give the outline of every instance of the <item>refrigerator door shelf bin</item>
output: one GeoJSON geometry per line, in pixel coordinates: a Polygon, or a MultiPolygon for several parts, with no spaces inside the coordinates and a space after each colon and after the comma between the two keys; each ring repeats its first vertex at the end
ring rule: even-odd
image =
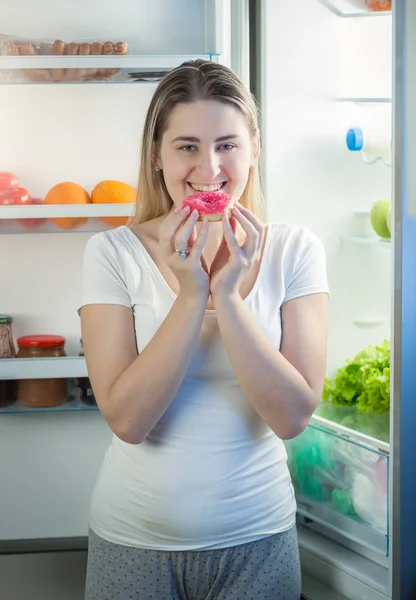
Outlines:
{"type": "Polygon", "coordinates": [[[86,56],[55,56],[51,55],[19,56],[0,56],[0,83],[7,84],[31,84],[94,83],[133,83],[137,82],[150,83],[159,81],[165,74],[185,61],[200,59],[218,61],[220,56],[216,54],[205,54],[201,55],[130,55],[116,56],[112,55],[86,56]]]}
{"type": "Polygon", "coordinates": [[[366,4],[365,0],[318,0],[318,2],[327,8],[338,17],[345,18],[378,17],[387,16],[392,14],[391,11],[370,11],[366,8],[366,4]]]}
{"type": "Polygon", "coordinates": [[[383,317],[364,317],[362,318],[356,318],[352,321],[355,326],[362,328],[368,328],[377,327],[381,325],[387,320],[383,317]]]}
{"type": "Polygon", "coordinates": [[[300,494],[296,494],[297,506],[297,512],[302,518],[303,524],[309,527],[320,526],[325,530],[326,529],[334,532],[362,547],[373,551],[384,556],[388,556],[388,541],[387,534],[382,531],[375,530],[358,521],[355,521],[330,507],[310,499],[300,494]]]}
{"type": "MultiPolygon", "coordinates": [[[[334,433],[334,427],[328,428],[312,424],[298,437],[285,442],[288,458],[288,464],[301,514],[320,524],[327,523],[329,527],[353,541],[385,555],[388,551],[388,516],[389,512],[388,499],[388,474],[389,456],[383,451],[373,449],[370,442],[362,443],[358,441],[360,436],[351,435],[348,431],[344,436],[340,431],[334,433]]],[[[380,446],[389,446],[380,442],[380,446]]]]}
{"type": "Polygon", "coordinates": [[[361,104],[365,105],[370,104],[390,104],[392,100],[391,97],[339,97],[338,102],[344,103],[361,104]]]}
{"type": "Polygon", "coordinates": [[[379,246],[387,248],[391,248],[391,240],[389,239],[380,238],[375,236],[371,237],[365,237],[347,235],[342,238],[344,242],[361,245],[379,246]]]}

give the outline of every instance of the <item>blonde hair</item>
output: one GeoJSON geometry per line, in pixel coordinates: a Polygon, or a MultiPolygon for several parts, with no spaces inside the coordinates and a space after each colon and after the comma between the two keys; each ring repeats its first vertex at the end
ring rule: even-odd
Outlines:
{"type": "MultiPolygon", "coordinates": [[[[175,106],[180,103],[190,103],[200,100],[213,100],[233,105],[239,109],[244,116],[250,133],[253,138],[259,127],[259,112],[258,107],[251,93],[233,71],[218,63],[197,59],[199,60],[185,62],[167,74],[160,82],[151,100],[145,121],[142,138],[138,189],[135,214],[131,221],[132,226],[143,223],[168,213],[172,209],[173,202],[165,185],[162,171],[156,171],[153,161],[154,147],[160,144],[171,113],[175,106]]],[[[249,174],[247,183],[239,202],[260,218],[264,218],[264,209],[259,156],[249,174]]]]}

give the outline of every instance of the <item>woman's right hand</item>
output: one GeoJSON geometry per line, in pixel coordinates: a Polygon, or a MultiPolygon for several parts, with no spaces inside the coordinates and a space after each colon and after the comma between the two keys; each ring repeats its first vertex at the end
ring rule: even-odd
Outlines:
{"type": "Polygon", "coordinates": [[[207,239],[209,228],[208,222],[204,218],[197,238],[194,232],[199,215],[195,209],[190,215],[190,207],[176,209],[167,216],[160,227],[159,240],[165,260],[178,280],[181,293],[191,296],[203,297],[205,301],[209,295],[209,276],[202,257],[202,252],[207,239]],[[185,257],[178,255],[174,249],[188,252],[185,257]]]}

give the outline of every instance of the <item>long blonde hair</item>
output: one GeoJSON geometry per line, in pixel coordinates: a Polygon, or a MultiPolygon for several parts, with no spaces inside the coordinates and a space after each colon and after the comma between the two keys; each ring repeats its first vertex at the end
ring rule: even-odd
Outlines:
{"type": "MultiPolygon", "coordinates": [[[[160,82],[151,100],[145,121],[142,138],[138,189],[135,214],[131,221],[132,226],[143,223],[168,213],[174,204],[165,185],[162,171],[156,171],[152,158],[155,146],[159,146],[171,113],[175,106],[180,103],[189,103],[201,100],[214,100],[232,105],[238,108],[245,117],[252,139],[259,128],[259,112],[258,107],[251,93],[233,71],[220,64],[199,59],[199,60],[185,62],[167,74],[160,82]]],[[[260,168],[259,156],[249,174],[247,183],[239,202],[260,218],[264,218],[264,207],[260,168]]]]}

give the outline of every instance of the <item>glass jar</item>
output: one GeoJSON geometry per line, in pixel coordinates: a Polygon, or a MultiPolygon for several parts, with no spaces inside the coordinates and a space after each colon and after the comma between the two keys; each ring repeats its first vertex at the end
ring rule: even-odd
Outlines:
{"type": "MultiPolygon", "coordinates": [[[[88,377],[87,377],[77,379],[77,384],[80,389],[80,400],[85,404],[89,406],[97,406],[97,405],[93,391],[90,381],[88,377]]],[[[84,357],[84,352],[82,343],[82,339],[80,340],[81,346],[81,350],[79,355],[84,357]]]]}
{"type": "MultiPolygon", "coordinates": [[[[84,404],[91,406],[97,406],[97,405],[93,391],[90,381],[88,377],[79,377],[74,379],[74,387],[72,392],[73,397],[80,400],[84,404]]],[[[84,356],[84,353],[81,338],[80,342],[81,346],[81,350],[78,356],[84,356]]]]}
{"type": "MultiPolygon", "coordinates": [[[[58,378],[51,378],[49,379],[22,379],[18,381],[18,399],[21,405],[28,407],[39,408],[46,408],[59,406],[65,403],[67,399],[67,379],[58,378]]],[[[64,347],[66,340],[64,337],[53,335],[30,335],[17,338],[18,351],[17,358],[48,358],[65,357],[66,353],[64,347]]]]}
{"type": "MultiPolygon", "coordinates": [[[[7,315],[0,315],[0,359],[6,359],[13,358],[16,356],[12,333],[12,324],[13,320],[11,316],[7,315]]],[[[12,405],[17,400],[17,388],[16,381],[12,380],[0,380],[0,408],[12,405]]]]}

